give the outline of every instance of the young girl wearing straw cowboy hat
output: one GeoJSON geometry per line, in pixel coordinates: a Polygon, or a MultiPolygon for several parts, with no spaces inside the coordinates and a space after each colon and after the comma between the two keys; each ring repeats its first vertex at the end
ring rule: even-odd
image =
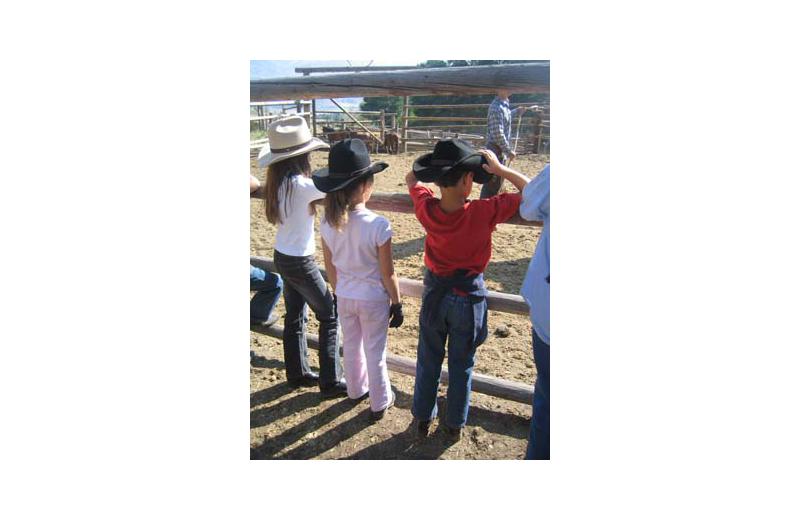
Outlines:
{"type": "Polygon", "coordinates": [[[297,115],[271,123],[268,128],[269,144],[262,149],[259,155],[258,166],[268,168],[265,190],[266,215],[269,222],[277,226],[274,248],[275,266],[283,281],[286,312],[284,320],[283,346],[287,381],[290,387],[319,386],[322,397],[329,398],[347,395],[339,356],[337,324],[333,297],[314,261],[315,247],[314,231],[315,203],[326,195],[318,190],[310,178],[311,170],[309,158],[311,150],[328,149],[328,144],[312,136],[305,120],[297,115]],[[310,370],[307,358],[306,326],[306,305],[310,306],[319,322],[319,376],[310,370]]]}
{"type": "Polygon", "coordinates": [[[394,403],[395,395],[391,389],[386,361],[386,342],[388,327],[399,327],[403,320],[398,281],[394,271],[391,250],[392,232],[389,221],[364,207],[370,197],[375,174],[389,167],[385,162],[371,163],[364,142],[359,139],[346,139],[334,145],[330,150],[328,167],[316,170],[311,177],[316,187],[327,194],[324,199],[325,216],[320,225],[324,258],[329,280],[336,294],[343,335],[344,363],[348,396],[357,401],[369,395],[372,420],[380,420],[394,403]]]}

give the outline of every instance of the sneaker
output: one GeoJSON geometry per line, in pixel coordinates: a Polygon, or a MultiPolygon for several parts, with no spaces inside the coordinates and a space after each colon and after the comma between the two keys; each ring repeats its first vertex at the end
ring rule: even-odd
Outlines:
{"type": "Polygon", "coordinates": [[[394,391],[392,390],[390,403],[388,405],[385,409],[376,412],[371,410],[371,417],[372,421],[378,421],[382,419],[385,415],[386,410],[394,406],[396,396],[394,391]]]}

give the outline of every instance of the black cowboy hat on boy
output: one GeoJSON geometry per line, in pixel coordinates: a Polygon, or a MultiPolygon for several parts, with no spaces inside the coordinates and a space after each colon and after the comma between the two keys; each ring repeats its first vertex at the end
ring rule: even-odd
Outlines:
{"type": "Polygon", "coordinates": [[[317,189],[325,193],[337,191],[345,187],[357,179],[367,175],[381,172],[389,166],[386,162],[370,163],[370,159],[364,143],[360,138],[343,139],[330,148],[328,166],[314,171],[312,175],[312,180],[317,189]]]}
{"type": "Polygon", "coordinates": [[[433,182],[443,175],[451,171],[458,170],[465,172],[473,171],[473,181],[479,184],[484,184],[490,180],[493,175],[483,169],[482,165],[487,163],[481,154],[475,152],[469,144],[461,139],[447,138],[437,142],[432,153],[425,154],[414,161],[412,169],[417,179],[423,182],[433,182]]]}

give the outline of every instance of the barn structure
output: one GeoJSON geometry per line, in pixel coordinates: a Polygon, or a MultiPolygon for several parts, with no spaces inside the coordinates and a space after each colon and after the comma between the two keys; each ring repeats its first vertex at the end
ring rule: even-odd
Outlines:
{"type": "MultiPolygon", "coordinates": [[[[289,99],[308,100],[342,97],[404,96],[430,94],[454,95],[467,93],[490,94],[502,89],[514,93],[549,93],[549,62],[468,67],[419,69],[379,72],[367,72],[251,81],[251,103],[277,101],[289,99]]],[[[473,374],[473,391],[524,403],[530,403],[533,395],[533,386],[479,374],[473,374]]],[[[389,212],[413,213],[413,205],[408,194],[373,193],[366,207],[371,209],[389,212]]],[[[516,314],[527,315],[529,310],[523,299],[517,295],[489,291],[487,302],[489,310],[516,314]]],[[[413,376],[416,363],[414,359],[387,354],[387,365],[390,370],[413,376]]],[[[416,298],[422,297],[422,281],[400,278],[400,295],[416,298]]],[[[281,339],[283,330],[280,326],[262,327],[252,324],[250,330],[281,339]]],[[[270,271],[275,271],[273,259],[251,256],[251,264],[270,271]]],[[[509,224],[542,227],[542,222],[523,220],[517,213],[503,224],[509,224]]],[[[318,344],[318,338],[308,335],[308,344],[314,349],[318,344]]],[[[447,373],[443,368],[442,382],[447,382],[447,373]]],[[[409,144],[404,138],[403,146],[409,144]]]]}

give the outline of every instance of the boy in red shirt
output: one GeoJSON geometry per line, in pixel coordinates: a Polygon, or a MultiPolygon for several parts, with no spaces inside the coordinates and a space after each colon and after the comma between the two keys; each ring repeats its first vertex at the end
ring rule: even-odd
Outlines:
{"type": "MultiPolygon", "coordinates": [[[[436,396],[448,337],[448,359],[449,381],[447,396],[448,406],[444,428],[455,440],[459,439],[467,418],[475,351],[487,338],[487,303],[482,274],[491,257],[491,235],[497,224],[505,221],[517,212],[521,201],[520,194],[503,194],[480,200],[467,201],[474,181],[483,185],[493,177],[485,168],[486,160],[498,161],[489,150],[482,150],[477,154],[464,140],[447,139],[438,142],[432,152],[416,160],[406,179],[416,216],[426,232],[423,261],[427,267],[419,321],[420,329],[412,410],[420,436],[427,436],[431,421],[437,415],[436,396]],[[435,182],[441,192],[441,199],[434,198],[433,191],[418,182],[435,182]]],[[[521,191],[530,179],[511,170],[503,170],[502,175],[521,191]]]]}

